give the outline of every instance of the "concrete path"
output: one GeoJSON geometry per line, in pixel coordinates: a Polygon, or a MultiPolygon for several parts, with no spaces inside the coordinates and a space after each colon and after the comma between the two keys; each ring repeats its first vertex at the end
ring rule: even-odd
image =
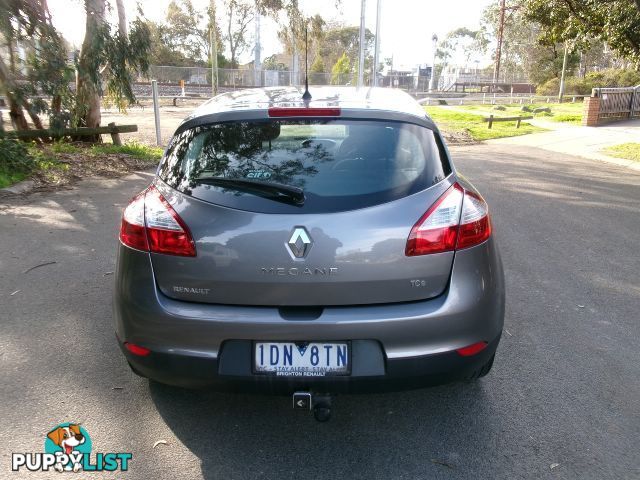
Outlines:
{"type": "Polygon", "coordinates": [[[534,118],[530,123],[551,130],[547,132],[490,140],[485,143],[496,145],[514,145],[535,147],[550,151],[602,161],[615,164],[640,171],[640,162],[612,157],[601,153],[602,149],[614,145],[633,142],[640,143],[640,120],[634,120],[615,123],[606,126],[594,127],[587,127],[558,122],[552,122],[534,118]]]}

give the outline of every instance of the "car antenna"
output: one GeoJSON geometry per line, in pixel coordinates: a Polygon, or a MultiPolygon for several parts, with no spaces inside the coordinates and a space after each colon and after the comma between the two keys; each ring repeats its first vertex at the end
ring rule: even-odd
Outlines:
{"type": "Polygon", "coordinates": [[[302,99],[306,102],[312,99],[312,97],[309,91],[308,80],[308,29],[305,25],[305,91],[303,94],[302,99]]]}

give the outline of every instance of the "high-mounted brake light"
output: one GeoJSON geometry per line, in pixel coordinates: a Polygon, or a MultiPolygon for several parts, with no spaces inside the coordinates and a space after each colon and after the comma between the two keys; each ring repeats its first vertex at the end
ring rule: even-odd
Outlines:
{"type": "Polygon", "coordinates": [[[124,211],[121,225],[120,236],[122,243],[135,249],[170,255],[185,256],[196,256],[195,244],[187,227],[177,213],[155,187],[151,186],[134,198],[124,211]]]}
{"type": "Polygon", "coordinates": [[[445,252],[469,247],[480,244],[489,238],[491,234],[491,225],[486,202],[476,193],[466,190],[459,184],[455,183],[436,201],[418,221],[411,230],[406,246],[405,252],[406,256],[414,256],[445,252]]]}
{"type": "Polygon", "coordinates": [[[268,109],[268,117],[339,117],[341,114],[341,108],[319,107],[314,107],[310,108],[302,107],[272,107],[268,109]]]}

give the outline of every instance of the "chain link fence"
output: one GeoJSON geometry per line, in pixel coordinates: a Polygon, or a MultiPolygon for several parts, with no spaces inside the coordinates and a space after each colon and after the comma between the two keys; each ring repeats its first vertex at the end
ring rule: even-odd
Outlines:
{"type": "MultiPolygon", "coordinates": [[[[150,66],[148,74],[137,78],[137,94],[144,95],[150,90],[150,86],[145,87],[153,79],[158,81],[163,95],[182,95],[181,82],[184,82],[185,93],[202,94],[210,94],[211,90],[213,69],[205,67],[150,66]]],[[[279,70],[231,69],[220,69],[216,70],[218,86],[221,91],[244,88],[304,85],[304,71],[279,70]]],[[[427,92],[429,83],[429,77],[408,74],[386,75],[380,75],[378,85],[384,87],[399,88],[411,91],[427,92]]],[[[309,72],[309,85],[337,85],[348,86],[357,84],[357,76],[353,73],[336,74],[325,72],[309,72]]],[[[364,85],[371,85],[371,75],[368,71],[364,77],[364,85]]]]}

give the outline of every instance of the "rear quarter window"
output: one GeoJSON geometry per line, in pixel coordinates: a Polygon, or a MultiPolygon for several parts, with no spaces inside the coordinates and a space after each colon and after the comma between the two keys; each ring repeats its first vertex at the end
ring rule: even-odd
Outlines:
{"type": "Polygon", "coordinates": [[[426,127],[403,122],[333,119],[311,120],[274,120],[220,123],[192,128],[179,133],[174,137],[160,166],[159,175],[167,184],[183,193],[200,199],[229,207],[268,213],[284,213],[289,211],[322,212],[351,210],[392,201],[428,188],[444,179],[452,170],[438,135],[426,127]],[[205,184],[209,178],[238,179],[280,184],[303,189],[306,199],[303,206],[286,205],[242,190],[205,184]]]}

